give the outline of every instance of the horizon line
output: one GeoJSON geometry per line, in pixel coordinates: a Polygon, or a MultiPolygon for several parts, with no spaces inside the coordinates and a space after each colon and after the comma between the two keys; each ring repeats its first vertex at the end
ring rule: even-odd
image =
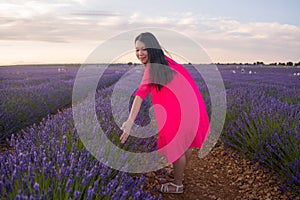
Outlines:
{"type": "MultiPolygon", "coordinates": [[[[251,62],[253,63],[245,62],[222,62],[202,63],[180,63],[178,64],[187,65],[208,65],[206,64],[213,65],[254,65],[277,66],[281,66],[300,67],[300,61],[298,62],[294,62],[290,61],[286,62],[277,62],[265,63],[261,61],[256,61],[258,62],[251,62]]],[[[0,64],[0,67],[11,67],[16,66],[14,67],[29,66],[51,66],[60,65],[58,66],[67,65],[69,66],[74,65],[141,65],[141,63],[130,62],[129,60],[129,62],[109,63],[104,63],[106,62],[100,63],[78,63],[80,62],[74,63],[35,63],[15,64],[0,64]]]]}

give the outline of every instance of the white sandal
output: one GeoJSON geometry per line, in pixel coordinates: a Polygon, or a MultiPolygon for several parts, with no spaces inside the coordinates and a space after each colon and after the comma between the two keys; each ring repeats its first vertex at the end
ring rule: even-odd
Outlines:
{"type": "Polygon", "coordinates": [[[160,192],[165,193],[183,193],[183,185],[177,185],[171,182],[167,182],[169,183],[162,184],[160,190],[160,192]],[[174,191],[169,191],[169,186],[172,186],[176,188],[176,190],[174,191]]]}

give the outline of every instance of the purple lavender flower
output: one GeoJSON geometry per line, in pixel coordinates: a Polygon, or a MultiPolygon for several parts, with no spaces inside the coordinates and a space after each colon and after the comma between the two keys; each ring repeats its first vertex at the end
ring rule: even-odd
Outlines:
{"type": "Polygon", "coordinates": [[[94,192],[94,188],[93,190],[92,186],[89,186],[88,190],[88,194],[86,199],[88,200],[92,200],[95,193],[94,192]]]}
{"type": "Polygon", "coordinates": [[[4,185],[2,181],[0,179],[0,195],[1,197],[3,193],[2,189],[3,190],[4,185]]]}
{"type": "Polygon", "coordinates": [[[34,191],[34,194],[37,199],[40,195],[40,185],[36,182],[34,185],[34,189],[33,187],[34,191]]]}
{"type": "Polygon", "coordinates": [[[79,200],[81,195],[82,194],[78,191],[75,191],[74,196],[74,200],[79,200]]]}
{"type": "Polygon", "coordinates": [[[73,188],[72,187],[73,181],[72,177],[69,177],[69,178],[66,185],[66,191],[71,194],[73,192],[73,188]]]}
{"type": "Polygon", "coordinates": [[[53,195],[52,190],[50,187],[48,188],[47,197],[49,199],[53,199],[53,195]]]}

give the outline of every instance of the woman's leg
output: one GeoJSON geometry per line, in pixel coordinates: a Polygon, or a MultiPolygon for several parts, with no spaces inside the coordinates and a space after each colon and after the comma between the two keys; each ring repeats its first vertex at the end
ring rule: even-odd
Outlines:
{"type": "MultiPolygon", "coordinates": [[[[192,154],[192,149],[188,149],[178,160],[173,163],[174,182],[175,185],[181,186],[183,181],[184,175],[184,171],[186,167],[187,163],[191,158],[192,154]]],[[[173,186],[170,186],[169,184],[168,188],[169,192],[174,191],[177,189],[173,186]]],[[[180,190],[184,189],[182,188],[182,186],[180,190]]]]}
{"type": "Polygon", "coordinates": [[[177,185],[182,185],[183,177],[184,172],[186,164],[186,158],[185,153],[184,155],[180,157],[177,161],[173,163],[173,165],[174,171],[173,169],[174,175],[174,183],[177,185]]]}
{"type": "Polygon", "coordinates": [[[191,159],[192,155],[192,153],[193,149],[188,149],[188,151],[187,149],[185,153],[186,159],[186,166],[188,164],[191,159]]]}
{"type": "Polygon", "coordinates": [[[190,161],[192,154],[192,149],[188,149],[177,161],[173,163],[174,173],[174,183],[178,185],[182,185],[183,178],[184,174],[184,171],[188,162],[190,161]]]}

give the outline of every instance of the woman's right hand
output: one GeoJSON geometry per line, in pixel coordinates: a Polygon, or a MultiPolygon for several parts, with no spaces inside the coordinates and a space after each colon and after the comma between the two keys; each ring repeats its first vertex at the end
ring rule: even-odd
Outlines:
{"type": "Polygon", "coordinates": [[[133,123],[129,118],[128,120],[124,122],[121,128],[121,129],[123,132],[123,133],[120,138],[121,143],[125,143],[127,139],[128,138],[131,131],[132,125],[133,127],[133,123]]]}
{"type": "Polygon", "coordinates": [[[141,97],[137,96],[134,99],[132,107],[128,118],[127,121],[124,122],[121,128],[121,129],[123,132],[123,133],[120,138],[121,142],[121,143],[125,143],[127,139],[128,138],[131,131],[131,129],[138,113],[140,109],[143,99],[141,97]]]}

